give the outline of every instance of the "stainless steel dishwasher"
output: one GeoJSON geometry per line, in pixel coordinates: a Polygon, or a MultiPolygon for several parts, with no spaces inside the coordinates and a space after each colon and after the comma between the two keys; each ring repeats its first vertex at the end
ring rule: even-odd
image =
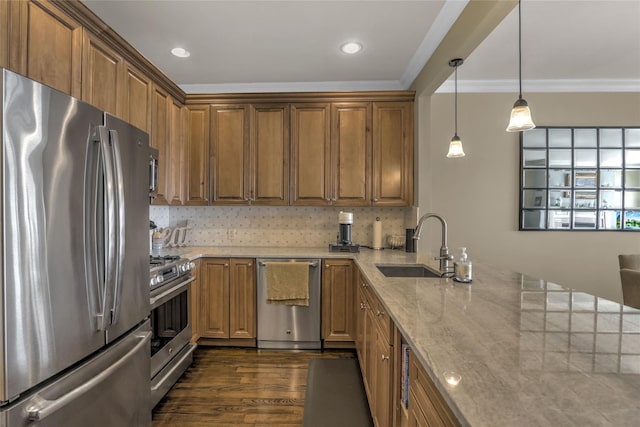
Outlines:
{"type": "Polygon", "coordinates": [[[257,259],[257,315],[258,331],[257,336],[258,348],[289,349],[321,349],[321,326],[320,322],[321,304],[321,260],[305,258],[287,259],[264,259],[257,259]],[[309,264],[309,306],[267,304],[266,279],[266,266],[267,262],[301,262],[309,264]]]}

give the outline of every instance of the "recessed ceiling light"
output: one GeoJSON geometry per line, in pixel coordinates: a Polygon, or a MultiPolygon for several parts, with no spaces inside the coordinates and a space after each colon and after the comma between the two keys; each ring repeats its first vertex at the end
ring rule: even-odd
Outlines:
{"type": "Polygon", "coordinates": [[[343,44],[340,48],[341,51],[348,54],[354,54],[358,52],[362,49],[362,45],[360,43],[354,42],[348,42],[343,44]]]}
{"type": "Polygon", "coordinates": [[[171,53],[175,56],[181,58],[186,58],[190,56],[190,52],[183,48],[178,47],[171,49],[171,53]]]}

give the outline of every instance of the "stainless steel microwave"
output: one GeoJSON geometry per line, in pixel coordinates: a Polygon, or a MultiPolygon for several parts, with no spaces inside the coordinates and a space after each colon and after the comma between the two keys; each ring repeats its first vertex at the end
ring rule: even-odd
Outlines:
{"type": "Polygon", "coordinates": [[[158,172],[159,158],[158,160],[159,153],[157,149],[150,147],[149,150],[149,196],[151,201],[157,196],[158,186],[158,172]]]}

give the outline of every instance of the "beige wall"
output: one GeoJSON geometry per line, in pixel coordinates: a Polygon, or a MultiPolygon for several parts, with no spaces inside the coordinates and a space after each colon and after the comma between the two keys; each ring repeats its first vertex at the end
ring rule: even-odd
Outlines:
{"type": "MultiPolygon", "coordinates": [[[[640,234],[627,232],[518,232],[519,141],[518,134],[504,132],[516,94],[459,94],[458,133],[463,142],[466,158],[449,159],[445,157],[453,131],[453,94],[437,94],[420,96],[417,104],[418,202],[420,213],[432,210],[443,215],[449,224],[449,246],[457,256],[460,246],[466,246],[472,260],[529,274],[621,302],[617,255],[621,253],[640,253],[640,234]]],[[[547,94],[524,94],[532,109],[534,120],[538,125],[640,125],[640,94],[568,94],[551,93],[547,94]]],[[[440,242],[435,221],[418,250],[436,253],[440,242]]]]}

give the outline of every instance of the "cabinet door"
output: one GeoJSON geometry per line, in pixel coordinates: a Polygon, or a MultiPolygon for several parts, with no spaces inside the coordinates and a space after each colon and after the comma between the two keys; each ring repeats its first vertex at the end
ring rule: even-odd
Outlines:
{"type": "Polygon", "coordinates": [[[230,327],[230,338],[256,338],[256,292],[255,263],[253,259],[230,259],[231,270],[229,303],[230,327]]]}
{"type": "Polygon", "coordinates": [[[185,205],[208,205],[209,201],[209,106],[189,106],[186,111],[187,116],[185,128],[185,170],[184,172],[186,184],[185,195],[185,205]]]}
{"type": "Polygon", "coordinates": [[[371,103],[337,103],[332,105],[332,132],[331,139],[332,175],[332,201],[335,206],[369,206],[371,202],[371,187],[370,183],[371,161],[371,103]]]}
{"type": "Polygon", "coordinates": [[[201,277],[201,260],[199,259],[194,262],[196,266],[192,273],[195,279],[190,285],[190,314],[189,321],[192,327],[192,335],[191,342],[196,343],[200,335],[200,331],[199,327],[200,323],[200,302],[201,298],[200,283],[202,282],[201,277]]]}
{"type": "Polygon", "coordinates": [[[81,98],[82,92],[81,84],[82,78],[82,28],[79,23],[63,13],[49,2],[15,1],[4,2],[0,8],[6,12],[10,25],[0,31],[8,35],[8,41],[1,39],[0,56],[5,55],[9,68],[32,79],[45,84],[77,98],[81,98]]]}
{"type": "Polygon", "coordinates": [[[345,342],[353,342],[355,338],[354,308],[354,293],[353,264],[351,260],[325,260],[322,278],[322,337],[326,344],[332,341],[345,342]]]}
{"type": "Polygon", "coordinates": [[[367,331],[370,326],[367,322],[367,310],[368,312],[367,301],[363,288],[365,285],[360,279],[357,293],[358,297],[357,316],[357,323],[356,346],[359,361],[364,383],[365,383],[365,389],[368,390],[367,379],[366,377],[368,356],[366,352],[367,348],[366,344],[367,336],[367,331]]]}
{"type": "Polygon", "coordinates": [[[182,105],[177,101],[171,97],[168,98],[169,129],[168,133],[169,137],[167,145],[168,156],[167,169],[167,200],[170,205],[182,205],[184,197],[183,175],[184,173],[184,158],[182,138],[183,134],[182,128],[183,126],[183,114],[182,105]]]}
{"type": "Polygon", "coordinates": [[[330,104],[291,104],[291,205],[329,205],[331,201],[331,187],[330,134],[331,130],[330,123],[330,104]]]}
{"type": "Polygon", "coordinates": [[[100,109],[118,117],[123,117],[124,81],[124,59],[85,29],[83,43],[82,88],[82,99],[100,109]]]}
{"type": "Polygon", "coordinates": [[[211,183],[213,204],[249,204],[249,110],[247,105],[211,105],[211,122],[212,170],[211,183]]]}
{"type": "Polygon", "coordinates": [[[151,108],[152,86],[151,80],[141,72],[129,63],[125,62],[124,97],[124,117],[126,121],[144,131],[148,133],[151,127],[151,108]]]}
{"type": "Polygon", "coordinates": [[[159,161],[158,164],[158,186],[157,197],[153,200],[153,204],[158,205],[165,205],[168,203],[166,198],[167,182],[167,176],[169,161],[168,139],[169,123],[168,104],[169,106],[169,95],[162,89],[154,84],[152,99],[152,124],[150,136],[150,145],[158,150],[159,161]]]}
{"type": "Polygon", "coordinates": [[[391,425],[391,411],[392,395],[391,378],[393,358],[392,349],[389,343],[379,329],[375,326],[376,333],[374,362],[375,364],[374,373],[375,377],[374,384],[374,409],[372,412],[375,426],[382,427],[391,425]]]}
{"type": "Polygon", "coordinates": [[[252,204],[261,205],[288,205],[289,195],[289,104],[269,104],[265,105],[250,105],[250,130],[251,134],[250,141],[251,160],[250,167],[251,180],[250,197],[252,204]]]}
{"type": "Polygon", "coordinates": [[[413,202],[413,105],[409,102],[373,102],[373,205],[378,206],[410,206],[413,202]]]}
{"type": "Polygon", "coordinates": [[[9,68],[9,50],[10,46],[9,41],[9,2],[5,1],[1,1],[0,4],[0,68],[9,68]]]}
{"type": "Polygon", "coordinates": [[[200,323],[199,325],[201,337],[210,338],[229,338],[229,286],[230,272],[229,259],[218,259],[213,258],[202,260],[201,269],[201,288],[200,323]]]}

